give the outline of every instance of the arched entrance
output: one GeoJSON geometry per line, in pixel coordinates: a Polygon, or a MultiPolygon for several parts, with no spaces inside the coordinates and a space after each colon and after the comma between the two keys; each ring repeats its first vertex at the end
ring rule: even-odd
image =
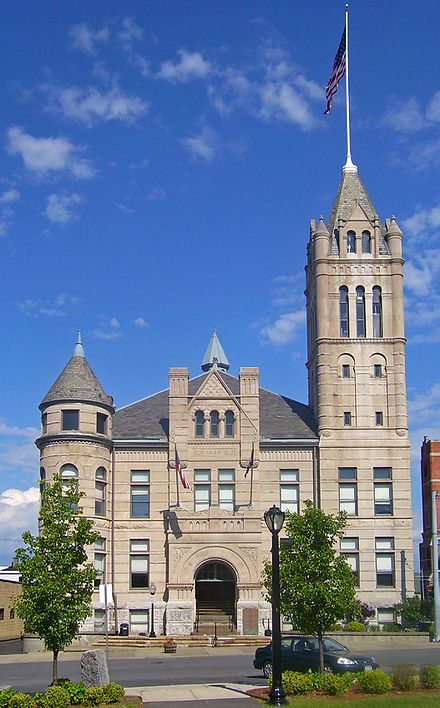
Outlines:
{"type": "Polygon", "coordinates": [[[195,577],[196,613],[196,631],[206,633],[212,633],[214,624],[217,624],[218,631],[234,631],[236,626],[236,577],[231,567],[221,561],[212,561],[203,564],[198,570],[195,577]]]}

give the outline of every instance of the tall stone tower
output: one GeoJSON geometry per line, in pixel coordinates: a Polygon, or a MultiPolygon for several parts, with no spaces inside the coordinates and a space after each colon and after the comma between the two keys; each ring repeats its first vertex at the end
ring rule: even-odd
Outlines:
{"type": "Polygon", "coordinates": [[[42,479],[51,480],[54,474],[58,472],[63,480],[77,479],[85,496],[81,503],[86,516],[96,519],[95,526],[102,535],[103,548],[110,543],[110,491],[112,448],[112,418],[114,410],[112,397],[106,395],[85,357],[79,333],[73,355],[44,398],[39,407],[42,415],[42,424],[41,435],[36,442],[40,452],[40,474],[42,479]]]}
{"type": "Polygon", "coordinates": [[[312,219],[308,249],[306,297],[307,303],[309,402],[316,416],[320,441],[320,504],[327,512],[346,511],[348,515],[347,542],[341,546],[357,575],[362,597],[380,607],[381,592],[386,590],[386,605],[395,596],[396,603],[413,582],[412,557],[412,528],[405,374],[402,235],[394,217],[382,224],[354,166],[349,164],[344,170],[327,226],[321,216],[318,225],[312,219]]]}

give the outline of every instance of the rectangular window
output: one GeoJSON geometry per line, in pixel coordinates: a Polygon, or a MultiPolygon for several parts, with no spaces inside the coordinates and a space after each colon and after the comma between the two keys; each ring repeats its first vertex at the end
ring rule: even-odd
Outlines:
{"type": "Polygon", "coordinates": [[[352,423],[352,419],[351,412],[344,412],[343,415],[343,420],[344,426],[351,426],[352,423]]]}
{"type": "Polygon", "coordinates": [[[96,415],[96,433],[106,435],[107,433],[107,426],[108,416],[104,414],[98,412],[96,415]]]}
{"type": "Polygon", "coordinates": [[[0,621],[4,620],[4,608],[0,608],[0,621]]]}
{"type": "Polygon", "coordinates": [[[43,413],[41,417],[41,431],[42,435],[46,434],[47,432],[47,413],[43,413]]]}
{"type": "Polygon", "coordinates": [[[145,539],[130,540],[130,589],[149,588],[149,540],[145,539]]]}
{"type": "Polygon", "coordinates": [[[383,426],[383,412],[381,411],[376,411],[375,414],[375,422],[376,426],[383,426]]]}
{"type": "Polygon", "coordinates": [[[11,620],[15,619],[15,612],[14,608],[11,608],[9,613],[9,617],[11,620]]]}
{"type": "Polygon", "coordinates": [[[149,470],[140,470],[138,471],[131,471],[130,502],[130,514],[132,518],[148,518],[150,515],[150,485],[149,487],[150,475],[149,470]]]}
{"type": "Polygon", "coordinates": [[[106,516],[106,502],[105,498],[106,490],[106,483],[99,481],[95,481],[95,515],[100,516],[106,516]]]}
{"type": "Polygon", "coordinates": [[[348,364],[342,364],[342,378],[350,378],[350,365],[348,364]]]}
{"type": "Polygon", "coordinates": [[[349,565],[355,578],[356,587],[359,587],[360,582],[359,571],[359,538],[343,538],[340,542],[341,553],[349,565]]]}
{"type": "Polygon", "coordinates": [[[382,376],[382,365],[380,364],[374,364],[373,368],[373,372],[374,378],[381,378],[382,376]]]}
{"type": "Polygon", "coordinates": [[[293,513],[299,513],[299,470],[282,469],[280,472],[280,507],[282,511],[289,511],[293,513]]]}
{"type": "Polygon", "coordinates": [[[106,552],[106,539],[101,537],[95,541],[94,565],[97,575],[94,582],[94,587],[99,588],[100,584],[104,582],[105,578],[106,552]]]}
{"type": "Polygon", "coordinates": [[[147,635],[149,628],[149,609],[141,609],[137,610],[129,610],[130,628],[130,634],[137,635],[147,635]]]}
{"type": "Polygon", "coordinates": [[[373,475],[374,481],[391,480],[392,478],[392,468],[388,467],[377,467],[373,468],[373,475]]]}
{"type": "Polygon", "coordinates": [[[201,469],[197,470],[194,470],[194,481],[195,507],[195,511],[201,511],[207,509],[211,506],[211,471],[207,469],[201,469]]]}
{"type": "Polygon", "coordinates": [[[374,483],[374,511],[375,515],[393,515],[392,489],[392,483],[374,483]]]}
{"type": "Polygon", "coordinates": [[[393,607],[378,607],[377,610],[377,618],[378,624],[390,624],[395,622],[395,616],[393,607]]]}
{"type": "Polygon", "coordinates": [[[235,469],[218,469],[218,502],[219,508],[234,512],[235,508],[235,469]]]}
{"type": "Polygon", "coordinates": [[[350,516],[354,516],[357,515],[357,472],[356,468],[339,468],[338,472],[339,484],[339,510],[345,512],[350,516]]]}
{"type": "Polygon", "coordinates": [[[387,588],[395,586],[395,575],[394,552],[394,538],[384,537],[386,538],[376,538],[375,542],[376,556],[376,584],[378,588],[387,588]]]}
{"type": "Polygon", "coordinates": [[[62,410],[62,430],[79,430],[79,410],[62,410]]]}

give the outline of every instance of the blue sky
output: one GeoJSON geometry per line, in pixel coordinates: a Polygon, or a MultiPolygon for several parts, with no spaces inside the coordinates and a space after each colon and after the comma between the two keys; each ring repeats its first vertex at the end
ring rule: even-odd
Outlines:
{"type": "MultiPolygon", "coordinates": [[[[304,265],[310,218],[328,217],[345,159],[344,90],[341,86],[329,116],[323,116],[325,86],[343,28],[345,3],[334,0],[219,1],[183,0],[107,2],[3,0],[0,28],[2,48],[0,218],[1,296],[0,449],[0,563],[8,563],[23,529],[35,526],[38,461],[34,440],[39,430],[39,403],[72,353],[77,328],[81,328],[88,360],[118,407],[166,387],[169,366],[186,366],[196,376],[214,326],[236,374],[240,366],[259,366],[262,386],[306,402],[304,302],[304,265]]],[[[438,372],[438,344],[440,340],[440,81],[439,63],[440,7],[437,1],[355,0],[350,7],[350,64],[353,160],[382,220],[395,214],[405,236],[407,364],[416,525],[419,529],[419,450],[423,435],[440,436],[440,378],[438,372]]]]}

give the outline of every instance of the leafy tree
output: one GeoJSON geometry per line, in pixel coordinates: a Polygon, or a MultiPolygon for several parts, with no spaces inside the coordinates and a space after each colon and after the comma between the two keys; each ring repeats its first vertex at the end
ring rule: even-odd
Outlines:
{"type": "Polygon", "coordinates": [[[24,621],[25,632],[37,634],[43,641],[46,649],[53,652],[53,670],[52,683],[57,684],[57,663],[59,651],[73,640],[77,633],[81,622],[90,615],[93,584],[96,574],[93,564],[87,562],[85,546],[94,543],[99,536],[93,529],[93,521],[82,517],[79,502],[84,494],[79,492],[77,484],[74,480],[68,483],[62,482],[59,476],[54,476],[52,484],[44,483],[41,492],[41,502],[38,537],[26,531],[22,536],[25,546],[16,551],[15,565],[21,576],[22,594],[17,598],[15,606],[17,613],[24,621]]]}
{"type": "Polygon", "coordinates": [[[404,602],[394,605],[395,610],[400,616],[405,625],[409,627],[416,627],[419,622],[429,622],[433,620],[433,609],[431,601],[422,600],[417,594],[416,596],[409,597],[408,596],[404,602]]]}
{"type": "MultiPolygon", "coordinates": [[[[306,500],[303,514],[292,514],[288,513],[283,531],[290,541],[286,544],[282,544],[280,550],[280,605],[283,615],[301,632],[317,636],[320,650],[320,669],[324,673],[323,636],[336,621],[343,620],[352,611],[355,598],[355,580],[351,569],[345,559],[335,551],[335,544],[343,535],[343,530],[346,524],[346,516],[343,512],[337,515],[328,514],[314,507],[311,501],[306,500]]],[[[267,562],[264,573],[264,581],[269,601],[271,589],[271,566],[267,562]]]]}
{"type": "Polygon", "coordinates": [[[346,622],[357,620],[361,622],[365,625],[367,624],[369,619],[375,616],[376,612],[375,608],[374,608],[367,603],[356,598],[354,602],[353,608],[349,611],[346,617],[346,622]]]}

